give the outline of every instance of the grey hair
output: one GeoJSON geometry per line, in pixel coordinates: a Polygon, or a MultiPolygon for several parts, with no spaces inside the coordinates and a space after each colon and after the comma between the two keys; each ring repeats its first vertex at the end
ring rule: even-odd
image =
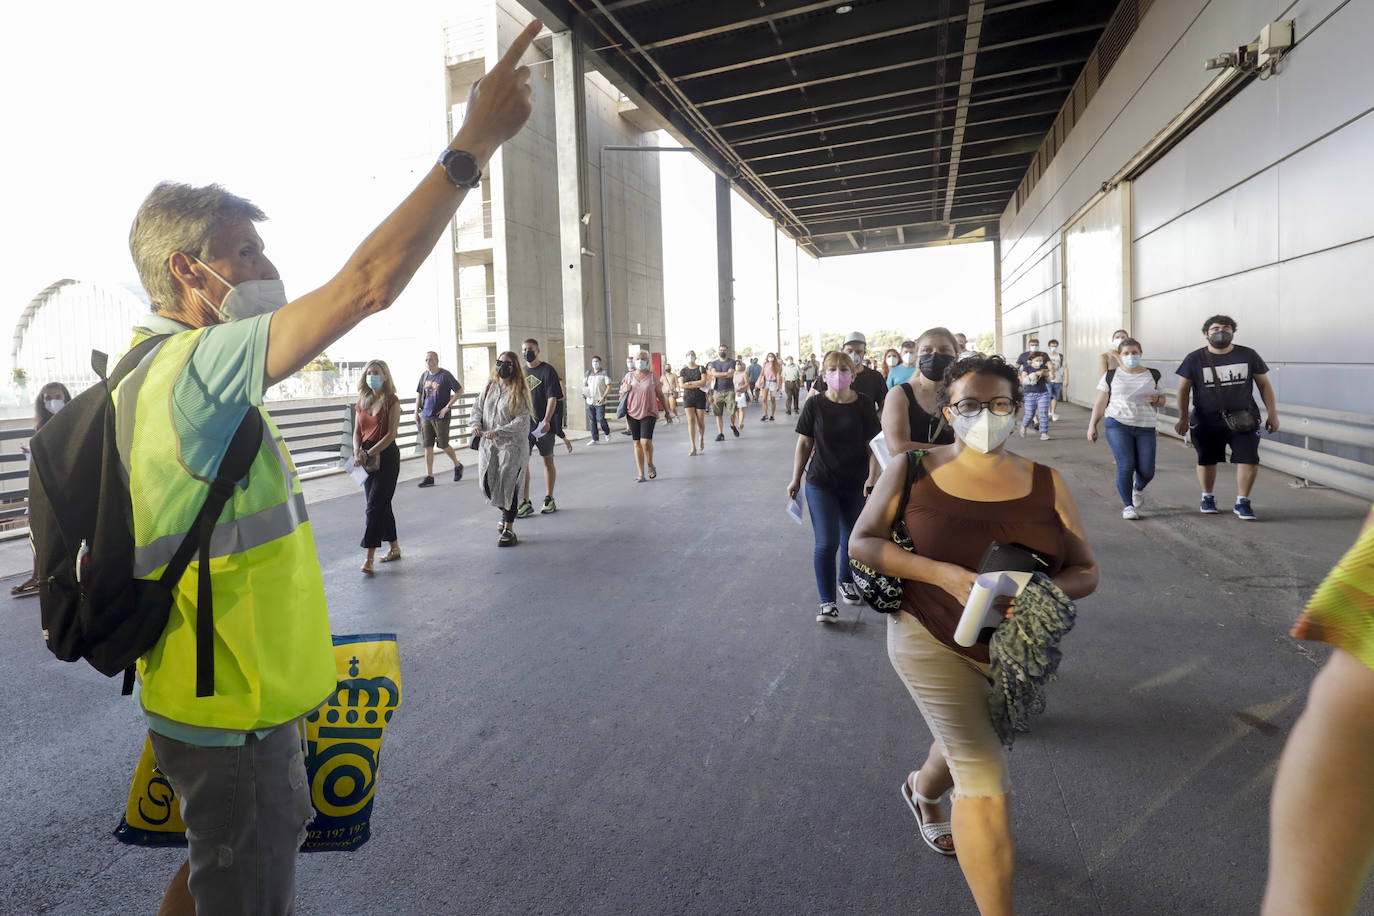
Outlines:
{"type": "Polygon", "coordinates": [[[229,223],[245,219],[260,223],[266,219],[265,213],[250,201],[232,194],[216,184],[199,187],[173,182],[162,182],[157,185],[140,206],[131,227],[129,239],[130,251],[143,286],[155,311],[173,311],[179,306],[181,290],[168,262],[172,254],[179,251],[194,255],[203,261],[209,259],[211,242],[229,223]]]}

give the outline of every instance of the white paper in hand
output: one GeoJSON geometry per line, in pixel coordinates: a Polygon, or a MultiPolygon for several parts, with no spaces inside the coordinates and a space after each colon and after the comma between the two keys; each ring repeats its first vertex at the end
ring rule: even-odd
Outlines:
{"type": "Polygon", "coordinates": [[[886,445],[884,434],[880,432],[869,441],[869,448],[878,461],[880,468],[885,469],[891,461],[892,457],[886,445]]]}
{"type": "Polygon", "coordinates": [[[360,486],[364,486],[369,473],[360,466],[356,464],[354,459],[351,455],[345,462],[343,469],[360,486]]]}
{"type": "Polygon", "coordinates": [[[1000,612],[993,605],[997,598],[1018,595],[1034,576],[1032,572],[987,572],[978,576],[967,601],[954,635],[955,642],[964,647],[971,647],[976,643],[985,628],[996,628],[1003,618],[1000,612]]]}
{"type": "Polygon", "coordinates": [[[789,500],[787,507],[787,513],[798,525],[803,524],[803,512],[800,494],[800,491],[797,496],[789,500]]]}
{"type": "Polygon", "coordinates": [[[544,421],[541,421],[532,433],[533,437],[537,439],[543,437],[548,432],[547,425],[544,421]]]}

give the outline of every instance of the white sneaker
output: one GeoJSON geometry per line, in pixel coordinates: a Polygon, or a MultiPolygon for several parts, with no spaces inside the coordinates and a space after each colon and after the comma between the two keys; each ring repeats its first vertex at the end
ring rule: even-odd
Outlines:
{"type": "Polygon", "coordinates": [[[1134,506],[1127,506],[1122,509],[1122,518],[1126,520],[1137,520],[1141,518],[1140,514],[1134,506]]]}
{"type": "Polygon", "coordinates": [[[819,622],[830,624],[838,622],[840,617],[836,603],[831,602],[821,603],[816,619],[819,622]]]}
{"type": "Polygon", "coordinates": [[[1139,509],[1143,507],[1144,499],[1144,495],[1142,491],[1133,489],[1132,494],[1132,504],[1134,508],[1139,509]]]}
{"type": "Polygon", "coordinates": [[[1040,439],[1042,441],[1049,441],[1051,437],[1046,433],[1045,434],[1041,434],[1040,439]]]}
{"type": "Polygon", "coordinates": [[[1020,437],[1025,438],[1027,426],[1022,425],[1019,429],[1019,433],[1020,437]]]}
{"type": "Polygon", "coordinates": [[[1051,413],[1050,416],[1050,420],[1053,422],[1057,422],[1058,418],[1057,414],[1055,413],[1051,413]]]}
{"type": "Polygon", "coordinates": [[[862,596],[857,586],[851,582],[843,582],[839,584],[839,590],[841,598],[846,604],[853,605],[859,605],[862,601],[862,596]]]}

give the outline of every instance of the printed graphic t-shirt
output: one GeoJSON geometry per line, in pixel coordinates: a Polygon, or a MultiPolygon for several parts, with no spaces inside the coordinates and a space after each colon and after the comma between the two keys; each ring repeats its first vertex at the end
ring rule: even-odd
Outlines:
{"type": "Polygon", "coordinates": [[[462,391],[462,386],[449,371],[441,368],[436,374],[425,373],[417,386],[416,393],[423,397],[422,410],[422,417],[429,420],[439,419],[439,412],[446,406],[453,395],[462,391]]]}
{"type": "MultiPolygon", "coordinates": [[[[544,420],[550,398],[562,399],[564,395],[559,374],[549,362],[541,362],[538,366],[525,368],[526,381],[530,391],[532,407],[532,424],[536,425],[544,420]]],[[[559,426],[558,419],[561,414],[556,412],[550,431],[557,431],[559,426]]]]}
{"type": "Polygon", "coordinates": [[[1206,424],[1222,425],[1221,411],[1258,410],[1253,394],[1254,377],[1268,372],[1268,366],[1254,349],[1235,344],[1230,352],[1225,354],[1210,354],[1220,377],[1221,399],[1212,383],[1213,377],[1206,347],[1188,354],[1178,368],[1176,374],[1191,381],[1195,419],[1206,424]]]}

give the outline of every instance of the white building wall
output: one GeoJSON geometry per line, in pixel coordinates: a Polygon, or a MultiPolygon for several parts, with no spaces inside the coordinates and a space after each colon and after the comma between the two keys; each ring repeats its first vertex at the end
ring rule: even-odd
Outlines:
{"type": "MultiPolygon", "coordinates": [[[[584,334],[590,353],[604,350],[605,330],[600,258],[609,256],[615,353],[605,355],[610,369],[622,365],[626,348],[631,339],[656,351],[664,350],[661,217],[656,153],[608,152],[605,172],[609,176],[607,209],[608,253],[601,252],[599,214],[602,145],[654,145],[654,136],[640,131],[619,115],[619,93],[598,74],[589,73],[586,80],[587,205],[592,215],[583,244],[597,256],[584,258],[584,334]]],[[[552,65],[533,68],[532,117],[522,132],[503,146],[490,171],[501,178],[493,186],[494,219],[498,221],[494,253],[499,329],[514,350],[525,336],[540,340],[543,357],[564,371],[561,257],[559,241],[558,172],[552,65]]],[[[495,6],[496,46],[489,55],[503,53],[530,17],[517,3],[501,0],[495,6]]],[[[527,64],[545,56],[532,48],[527,64]]]]}
{"type": "Polygon", "coordinates": [[[1295,18],[1299,44],[1270,79],[1252,83],[1131,184],[1128,328],[1144,342],[1146,361],[1170,374],[1185,353],[1201,345],[1200,325],[1213,312],[1230,313],[1240,324],[1238,340],[1258,349],[1269,363],[1280,403],[1369,413],[1367,394],[1374,389],[1374,329],[1365,312],[1364,266],[1374,255],[1374,174],[1366,164],[1374,142],[1374,65],[1364,46],[1374,30],[1374,4],[1326,0],[1157,0],[1040,181],[1018,211],[1013,204],[1001,218],[1004,350],[1017,353],[1023,333],[1062,334],[1064,317],[1061,236],[1072,216],[1140,149],[1202,90],[1214,75],[1201,69],[1202,60],[1249,41],[1272,19],[1295,18]]]}

